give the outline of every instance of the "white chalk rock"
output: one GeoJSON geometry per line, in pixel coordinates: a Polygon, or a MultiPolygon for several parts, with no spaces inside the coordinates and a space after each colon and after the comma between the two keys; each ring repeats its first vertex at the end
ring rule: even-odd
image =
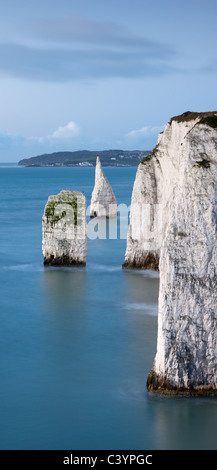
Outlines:
{"type": "Polygon", "coordinates": [[[117,217],[117,201],[111,186],[108,181],[104,174],[99,157],[98,156],[96,161],[95,176],[95,185],[92,193],[90,209],[90,217],[117,217]]]}
{"type": "Polygon", "coordinates": [[[130,220],[125,257],[124,268],[132,268],[151,269],[158,270],[161,245],[164,237],[170,211],[170,205],[173,198],[174,187],[176,185],[181,162],[181,157],[180,152],[182,148],[185,137],[195,123],[194,121],[178,122],[174,120],[166,126],[165,131],[159,134],[157,144],[151,153],[140,162],[138,168],[133,190],[131,203],[130,220]]]}
{"type": "Polygon", "coordinates": [[[83,266],[86,264],[87,248],[87,233],[86,210],[86,197],[80,192],[66,190],[68,191],[61,191],[58,195],[50,196],[44,210],[42,221],[42,234],[43,238],[42,245],[42,249],[44,257],[44,265],[68,266],[75,265],[83,266]]]}
{"type": "MultiPolygon", "coordinates": [[[[144,257],[144,245],[150,255],[157,251],[159,259],[160,279],[157,352],[152,370],[149,375],[147,385],[149,390],[164,393],[213,394],[217,392],[217,113],[193,113],[187,112],[170,120],[163,133],[159,135],[157,147],[149,159],[140,164],[134,186],[132,211],[136,200],[142,199],[144,203],[159,207],[160,215],[155,216],[153,211],[144,224],[149,230],[149,247],[143,243],[148,241],[143,236],[134,243],[134,238],[129,238],[127,253],[129,261],[134,259],[133,243],[135,244],[136,256],[140,255],[144,257]],[[150,224],[155,228],[151,235],[150,224]]],[[[130,227],[132,234],[135,227],[130,227]]]]}

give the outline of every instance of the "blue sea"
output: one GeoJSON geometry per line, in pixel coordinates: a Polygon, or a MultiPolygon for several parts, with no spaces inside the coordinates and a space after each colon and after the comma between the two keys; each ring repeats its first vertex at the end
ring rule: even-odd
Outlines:
{"type": "MultiPolygon", "coordinates": [[[[42,252],[42,214],[49,195],[58,193],[63,189],[84,191],[89,205],[94,183],[94,168],[25,168],[14,165],[0,165],[0,302],[1,306],[0,315],[0,445],[1,449],[49,449],[94,450],[217,449],[217,398],[192,398],[164,397],[149,395],[146,389],[146,381],[156,353],[157,328],[157,309],[159,282],[158,274],[151,271],[134,271],[122,270],[127,239],[121,238],[88,240],[88,254],[86,268],[44,268],[42,252]]],[[[107,168],[105,173],[113,188],[119,203],[130,205],[136,168],[107,168]]]]}

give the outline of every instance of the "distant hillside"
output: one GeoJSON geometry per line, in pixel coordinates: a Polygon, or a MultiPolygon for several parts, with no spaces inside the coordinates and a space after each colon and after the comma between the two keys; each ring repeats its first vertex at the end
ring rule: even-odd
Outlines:
{"type": "Polygon", "coordinates": [[[103,166],[137,166],[141,159],[148,155],[150,151],[144,151],[134,150],[136,151],[116,150],[94,151],[82,150],[84,151],[64,152],[57,152],[50,154],[45,154],[29,158],[26,158],[19,161],[18,164],[19,165],[30,167],[41,166],[95,166],[96,158],[98,155],[103,166]]]}

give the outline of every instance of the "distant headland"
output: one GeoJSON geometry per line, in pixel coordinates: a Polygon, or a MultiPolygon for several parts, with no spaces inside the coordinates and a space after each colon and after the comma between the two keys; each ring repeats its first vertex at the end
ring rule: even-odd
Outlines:
{"type": "Polygon", "coordinates": [[[37,156],[23,159],[18,162],[18,165],[29,167],[38,167],[51,166],[55,167],[64,166],[74,167],[75,166],[84,167],[95,166],[96,156],[99,156],[103,166],[113,166],[117,167],[133,166],[137,166],[143,158],[147,156],[151,152],[148,150],[130,150],[132,151],[124,150],[115,150],[93,151],[84,150],[80,151],[76,151],[70,152],[71,151],[56,152],[49,154],[44,154],[37,156]]]}

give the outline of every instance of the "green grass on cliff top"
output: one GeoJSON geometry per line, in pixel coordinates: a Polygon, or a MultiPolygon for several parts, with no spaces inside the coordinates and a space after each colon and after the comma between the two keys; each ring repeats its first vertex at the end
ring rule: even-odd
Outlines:
{"type": "Polygon", "coordinates": [[[187,111],[180,115],[172,117],[169,122],[171,125],[172,121],[180,122],[186,122],[194,120],[201,118],[198,124],[206,124],[210,126],[211,127],[216,128],[217,126],[217,111],[207,112],[195,112],[187,111]]]}
{"type": "Polygon", "coordinates": [[[217,128],[217,115],[213,115],[209,116],[201,118],[201,120],[197,123],[200,124],[205,124],[213,128],[217,128]]]}

